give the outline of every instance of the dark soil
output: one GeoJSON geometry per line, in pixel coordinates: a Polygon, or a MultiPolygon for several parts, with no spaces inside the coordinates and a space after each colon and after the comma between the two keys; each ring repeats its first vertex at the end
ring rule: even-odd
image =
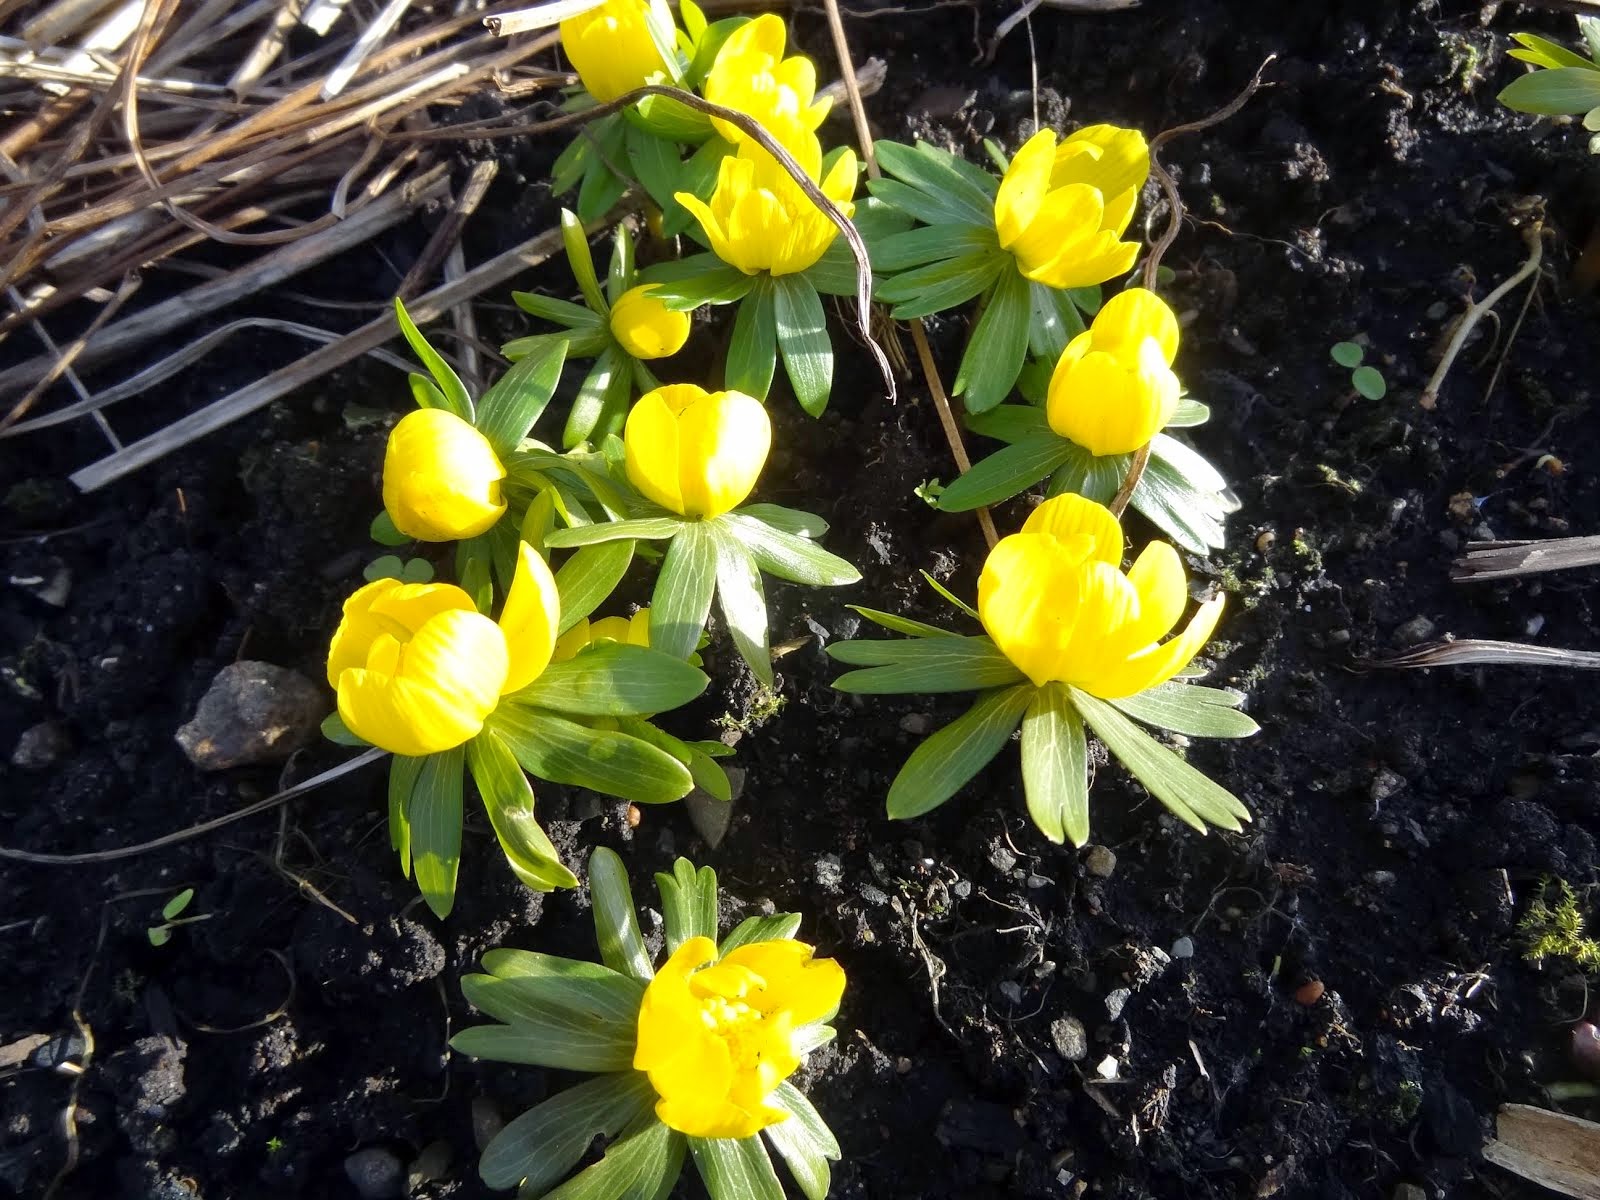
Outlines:
{"type": "MultiPolygon", "coordinates": [[[[1110,765],[1094,786],[1096,852],[1052,848],[1025,820],[1014,753],[928,820],[888,823],[882,796],[917,735],[960,712],[961,698],[848,698],[832,691],[822,640],[856,632],[852,601],[946,622],[918,567],[971,595],[984,548],[972,519],[932,514],[912,488],[951,471],[932,411],[915,379],[891,407],[859,351],[845,357],[832,411],[816,424],[775,396],[776,446],[760,496],[824,513],[831,547],[863,567],[862,585],[830,593],[773,587],[774,640],[807,639],[780,661],[782,709],[753,713],[751,680],[719,639],[707,654],[713,690],[671,727],[696,738],[734,726],[748,783],[722,847],[702,845],[680,806],[647,811],[635,830],[619,806],[544,787],[547,822],[576,867],[595,843],[622,851],[643,904],[677,852],[714,865],[736,905],[803,911],[806,934],[851,974],[836,1045],[815,1058],[807,1087],[845,1144],[833,1194],[860,1197],[1361,1197],[1530,1195],[1479,1156],[1496,1107],[1576,1074],[1565,1045],[1588,994],[1567,963],[1528,964],[1514,926],[1545,875],[1594,886],[1600,813],[1593,684],[1579,673],[1494,670],[1384,672],[1366,664],[1429,631],[1594,649],[1597,626],[1586,575],[1466,588],[1447,577],[1464,539],[1600,532],[1600,435],[1587,416],[1600,370],[1595,306],[1561,284],[1599,212],[1582,130],[1541,128],[1496,106],[1509,30],[1532,27],[1570,41],[1568,19],[1507,11],[1483,27],[1478,5],[1196,3],[1091,17],[1040,9],[1033,21],[1043,119],[1163,128],[1215,111],[1273,51],[1272,85],[1225,125],[1174,142],[1164,153],[1188,208],[1169,290],[1186,321],[1180,371],[1216,418],[1193,439],[1237,484],[1230,549],[1195,571],[1230,592],[1212,679],[1248,690],[1259,736],[1190,750],[1256,814],[1245,836],[1196,836],[1110,765]],[[1485,398],[1522,293],[1502,305],[1501,338],[1469,349],[1433,413],[1416,402],[1446,322],[1525,257],[1513,220],[1528,195],[1549,202],[1551,272],[1485,398]],[[1384,401],[1358,400],[1328,346],[1366,333],[1390,386],[1384,401]]],[[[353,1196],[345,1158],[361,1148],[427,1162],[418,1195],[484,1196],[474,1170],[473,1107],[512,1116],[565,1081],[449,1054],[450,1032],[474,1021],[455,982],[494,944],[589,955],[593,941],[583,893],[538,898],[514,883],[482,818],[470,818],[460,902],[444,923],[422,908],[386,846],[380,770],[371,770],[263,816],[162,852],[103,866],[0,870],[0,1045],[44,1033],[71,1056],[76,996],[94,1051],[77,1096],[78,1159],[60,1197],[353,1196]],[[203,915],[157,950],[143,932],[166,897],[190,885],[203,915]]],[[[278,787],[275,767],[199,775],[172,741],[219,667],[246,656],[319,674],[340,598],[360,580],[384,430],[347,421],[349,404],[403,408],[404,385],[389,368],[364,365],[98,494],[76,497],[60,478],[100,452],[88,430],[3,443],[4,579],[70,569],[66,608],[0,588],[0,749],[39,721],[61,722],[71,746],[43,771],[0,766],[0,843],[57,853],[121,847],[230,811],[278,787]]],[[[971,6],[868,12],[848,23],[857,53],[887,59],[889,86],[868,104],[883,136],[923,136],[981,159],[984,135],[1014,147],[1032,126],[1028,37],[1018,28],[990,68],[975,65],[971,6]]],[[[30,1065],[0,1073],[0,1193],[40,1196],[61,1165],[70,1076],[30,1065]]],[[[539,182],[557,146],[497,143],[463,149],[506,158],[470,252],[487,254],[552,223],[555,204],[539,182]]],[[[422,225],[296,286],[335,299],[384,299],[427,234],[422,225]]],[[[153,425],[298,352],[265,336],[146,404],[153,425]]],[[[812,10],[795,17],[797,40],[833,73],[825,24],[812,10]]],[[[933,326],[948,379],[962,331],[948,320],[933,326]]],[[[342,758],[324,746],[292,765],[298,779],[342,758]]],[[[564,266],[521,283],[566,293],[564,266]]],[[[523,329],[486,305],[491,337],[523,329]]],[[[1012,5],[982,5],[983,37],[1012,5]]]]}

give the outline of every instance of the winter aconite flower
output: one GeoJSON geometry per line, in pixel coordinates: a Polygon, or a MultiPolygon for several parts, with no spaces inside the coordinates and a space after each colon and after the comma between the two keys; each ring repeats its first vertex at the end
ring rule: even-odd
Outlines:
{"type": "Polygon", "coordinates": [[[1149,172],[1149,150],[1143,135],[1136,130],[1097,124],[1077,131],[1058,143],[1052,130],[1040,130],[1019,149],[1001,182],[993,207],[1000,246],[1012,252],[1026,278],[1059,289],[1094,285],[1128,272],[1136,259],[1138,245],[1120,240],[1130,223],[1139,192],[1149,172]]]}
{"type": "Polygon", "coordinates": [[[658,285],[645,284],[630,288],[614,301],[609,316],[609,325],[611,332],[623,349],[635,359],[648,360],[671,356],[681,349],[689,337],[691,326],[690,312],[674,311],[650,294],[658,285]]]}
{"type": "Polygon", "coordinates": [[[594,620],[584,617],[558,639],[551,660],[558,662],[567,661],[588,647],[609,642],[649,647],[650,614],[648,608],[642,608],[630,618],[613,616],[594,620]]]}
{"type": "Polygon", "coordinates": [[[662,386],[644,395],[629,412],[624,431],[626,476],[644,497],[685,517],[716,517],[738,507],[755,485],[770,449],[771,423],[763,406],[753,398],[735,391],[709,392],[693,383],[662,386]]]}
{"type": "MultiPolygon", "coordinates": [[[[783,57],[786,35],[783,19],[770,13],[752,19],[733,32],[721,48],[703,86],[706,100],[747,113],[782,141],[788,142],[796,130],[815,132],[830,111],[831,99],[815,101],[816,71],[813,62],[804,56],[783,57]]],[[[722,137],[738,145],[747,139],[745,132],[729,122],[714,117],[712,123],[722,137]]]]}
{"type": "Polygon", "coordinates": [[[507,472],[485,436],[465,420],[442,408],[421,408],[406,415],[395,426],[388,441],[383,472],[383,502],[395,527],[406,536],[426,541],[452,541],[474,537],[489,530],[506,510],[500,482],[507,472]]]}
{"type": "MultiPolygon", "coordinates": [[[[725,262],[752,276],[765,270],[775,276],[801,272],[815,264],[837,235],[838,229],[769,153],[753,142],[746,141],[735,155],[724,156],[719,166],[717,182],[709,204],[688,192],[677,193],[675,198],[697,217],[714,252],[725,262]]],[[[816,136],[804,130],[784,139],[785,148],[813,181],[820,180],[821,191],[848,217],[853,215],[857,165],[853,152],[847,150],[840,154],[825,178],[821,178],[822,152],[816,136]]]]}
{"type": "Polygon", "coordinates": [[[1050,428],[1098,456],[1129,453],[1147,444],[1170,420],[1179,402],[1180,385],[1171,368],[1179,340],[1178,321],[1169,306],[1151,291],[1135,287],[1118,294],[1102,307],[1088,330],[1074,338],[1058,361],[1048,387],[1047,412],[1050,428]]]}
{"type": "Polygon", "coordinates": [[[503,696],[532,684],[550,663],[559,619],[559,594],[548,566],[532,547],[522,543],[513,581],[498,623],[479,613],[467,592],[451,584],[408,584],[384,578],[362,587],[347,600],[328,655],[327,678],[337,694],[339,716],[349,730],[367,742],[398,755],[419,757],[452,749],[474,739],[503,696]]]}
{"type": "Polygon", "coordinates": [[[650,27],[654,23],[670,45],[675,27],[665,0],[606,0],[602,4],[560,22],[561,39],[567,55],[588,93],[603,104],[647,83],[655,74],[666,71],[666,62],[650,27]]]}
{"type": "Polygon", "coordinates": [[[763,941],[741,946],[719,959],[717,945],[707,936],[686,939],[650,981],[639,1011],[634,1068],[646,1072],[657,1095],[656,1116],[671,1129],[699,1138],[747,1138],[790,1115],[767,1101],[771,1094],[801,1063],[793,1034],[802,1026],[825,1019],[837,1008],[845,985],[845,973],[834,960],[814,958],[812,948],[792,940],[763,941]]]}
{"type": "Polygon", "coordinates": [[[1178,637],[1159,643],[1177,624],[1188,603],[1186,574],[1175,550],[1164,542],[1151,542],[1125,575],[1120,569],[1124,539],[1116,518],[1105,507],[1071,493],[1048,500],[1032,513],[1019,533],[1006,537],[990,552],[979,579],[978,610],[983,626],[999,650],[1038,687],[1057,680],[1102,699],[1125,698],[1170,680],[1194,658],[1214,629],[1224,607],[1221,594],[1202,605],[1178,637]]]}

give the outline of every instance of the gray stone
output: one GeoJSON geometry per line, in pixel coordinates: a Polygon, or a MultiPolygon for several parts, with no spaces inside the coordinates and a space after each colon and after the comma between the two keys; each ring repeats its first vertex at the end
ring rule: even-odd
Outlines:
{"type": "Polygon", "coordinates": [[[827,854],[819,857],[815,863],[815,877],[818,884],[826,889],[837,890],[843,882],[843,870],[841,860],[837,855],[827,854]]]}
{"type": "Polygon", "coordinates": [[[228,665],[220,671],[200,703],[193,720],[179,729],[175,738],[194,766],[212,772],[248,764],[281,762],[310,742],[329,706],[321,689],[299,673],[267,663],[247,660],[228,665]]]}
{"type": "Polygon", "coordinates": [[[1073,1062],[1081,1062],[1086,1058],[1089,1051],[1087,1033],[1084,1024],[1074,1017],[1069,1016],[1053,1020],[1050,1025],[1050,1035],[1057,1051],[1064,1059],[1073,1062]]]}
{"type": "Polygon", "coordinates": [[[911,713],[902,717],[899,722],[900,730],[908,734],[919,736],[926,734],[931,726],[931,717],[924,713],[911,713]]]}
{"type": "Polygon", "coordinates": [[[1116,869],[1117,859],[1115,853],[1105,846],[1093,845],[1088,850],[1084,860],[1085,869],[1092,875],[1101,878],[1110,878],[1116,869]]]}
{"type": "Polygon", "coordinates": [[[389,1150],[379,1147],[369,1147],[350,1154],[344,1161],[345,1173],[362,1200],[396,1200],[406,1193],[406,1175],[404,1166],[400,1159],[389,1150]]]}
{"type": "Polygon", "coordinates": [[[1393,634],[1393,640],[1397,646],[1405,647],[1419,644],[1433,636],[1436,626],[1434,622],[1425,616],[1419,615],[1397,627],[1393,634]]]}
{"type": "Polygon", "coordinates": [[[1019,984],[1014,981],[1006,980],[999,983],[999,989],[1002,995],[1013,1005],[1020,1005],[1022,998],[1022,990],[1019,984]]]}
{"type": "Polygon", "coordinates": [[[1382,768],[1374,775],[1370,785],[1370,796],[1374,805],[1379,806],[1405,788],[1406,782],[1404,778],[1388,768],[1382,768]]]}
{"type": "Polygon", "coordinates": [[[71,748],[70,738],[64,726],[58,722],[43,722],[24,730],[17,742],[11,757],[11,765],[28,770],[45,770],[55,763],[71,748]]]}
{"type": "Polygon", "coordinates": [[[1016,864],[1016,857],[1006,847],[997,844],[992,847],[989,856],[990,863],[1002,873],[1008,873],[1013,870],[1016,864]]]}
{"type": "Polygon", "coordinates": [[[1118,988],[1110,992],[1105,998],[1104,1003],[1109,1017],[1113,1020],[1119,1019],[1131,994],[1130,988],[1118,988]]]}
{"type": "Polygon", "coordinates": [[[1188,936],[1182,936],[1174,942],[1170,953],[1173,960],[1193,958],[1195,948],[1192,938],[1188,936]]]}
{"type": "Polygon", "coordinates": [[[1392,1200],[1428,1200],[1428,1195],[1425,1189],[1418,1185],[1410,1183],[1401,1183],[1396,1186],[1392,1200]]]}

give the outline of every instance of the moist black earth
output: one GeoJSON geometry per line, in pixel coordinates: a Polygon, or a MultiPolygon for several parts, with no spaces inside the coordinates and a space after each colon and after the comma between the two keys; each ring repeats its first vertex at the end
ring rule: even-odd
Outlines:
{"type": "MultiPolygon", "coordinates": [[[[734,739],[747,782],[725,842],[708,849],[679,805],[642,812],[552,786],[539,790],[548,827],[575,867],[597,843],[622,853],[642,904],[677,853],[717,868],[732,911],[799,910],[805,936],[850,973],[836,1044],[815,1056],[802,1081],[843,1142],[836,1197],[1500,1197],[1534,1192],[1480,1158],[1500,1103],[1550,1103],[1546,1085],[1578,1076],[1566,1047],[1589,990],[1570,961],[1529,962],[1516,925],[1547,879],[1567,880],[1583,903],[1597,879],[1596,709],[1584,674],[1503,667],[1401,672],[1373,665],[1414,641],[1449,634],[1593,649],[1598,633],[1587,572],[1463,587],[1448,572],[1466,541],[1599,531],[1596,305],[1565,282],[1600,211],[1584,130],[1504,112],[1493,95],[1522,69],[1503,55],[1517,28],[1572,41],[1569,17],[1472,3],[1194,3],[1090,15],[1039,8],[986,65],[974,61],[1010,4],[855,4],[845,22],[857,57],[883,57],[889,82],[867,105],[879,136],[928,139],[982,162],[985,136],[1014,149],[1040,119],[1061,127],[1108,120],[1156,132],[1220,109],[1271,53],[1266,86],[1230,119],[1162,150],[1186,209],[1165,289],[1185,321],[1179,371],[1215,417],[1192,438],[1235,484],[1229,548],[1191,571],[1229,595],[1209,679],[1247,691],[1257,737],[1186,748],[1254,812],[1244,834],[1200,836],[1175,822],[1113,763],[1096,765],[1091,850],[1047,844],[1025,819],[1014,750],[927,819],[895,824],[882,811],[887,784],[921,735],[962,711],[962,697],[847,698],[820,645],[860,630],[849,602],[959,623],[917,576],[922,567],[970,597],[985,548],[972,517],[935,514],[913,490],[953,470],[923,384],[907,373],[892,405],[841,321],[840,378],[829,413],[814,423],[774,392],[775,448],[758,497],[822,513],[829,547],[862,567],[862,584],[833,591],[770,588],[782,703],[766,705],[714,627],[706,698],[667,721],[680,735],[734,739]],[[1521,324],[1516,291],[1459,360],[1433,411],[1418,400],[1450,322],[1526,257],[1520,225],[1543,208],[1546,272],[1521,324]],[[1358,397],[1328,347],[1361,335],[1389,385],[1381,401],[1358,397]]],[[[478,1197],[473,1123],[513,1115],[571,1081],[554,1073],[471,1061],[447,1050],[451,1032],[475,1021],[456,980],[496,944],[588,956],[594,947],[584,892],[537,897],[514,882],[482,817],[470,815],[457,910],[436,921],[400,876],[385,837],[381,770],[370,768],[273,812],[138,858],[63,868],[7,863],[0,871],[0,1045],[47,1035],[34,1059],[0,1070],[0,1192],[39,1197],[69,1159],[60,1117],[75,1093],[76,1157],[58,1197],[350,1197],[350,1170],[409,1173],[415,1195],[478,1197]],[[189,886],[199,920],[155,948],[145,935],[163,901],[189,886]],[[81,1081],[47,1063],[81,1058],[94,1043],[81,1081]]],[[[0,588],[0,749],[48,721],[41,766],[0,765],[0,845],[63,854],[115,849],[222,815],[343,758],[320,745],[289,765],[197,774],[172,739],[220,668],[247,657],[319,676],[341,597],[361,581],[385,429],[365,415],[408,402],[397,372],[357,365],[101,492],[77,496],[63,477],[102,451],[91,430],[67,428],[2,444],[4,580],[71,576],[64,608],[17,584],[0,588]]],[[[500,154],[503,170],[468,238],[469,257],[493,252],[554,223],[545,175],[558,142],[463,143],[459,162],[500,154]]],[[[137,404],[151,428],[292,357],[299,349],[262,333],[137,404]]],[[[383,301],[425,240],[434,215],[294,285],[326,299],[383,301]]],[[[792,14],[794,39],[832,78],[835,59],[820,10],[792,14]]],[[[966,316],[929,323],[946,379],[954,373],[966,316]]],[[[500,297],[484,298],[489,338],[527,330],[500,297]]],[[[570,295],[564,264],[517,282],[570,295]]],[[[302,317],[294,298],[266,295],[255,311],[302,317]]],[[[1140,216],[1158,233],[1167,213],[1153,185],[1140,216]]],[[[708,368],[724,328],[696,335],[708,368]]],[[[1020,523],[1022,501],[996,511],[1002,529],[1020,523]]]]}

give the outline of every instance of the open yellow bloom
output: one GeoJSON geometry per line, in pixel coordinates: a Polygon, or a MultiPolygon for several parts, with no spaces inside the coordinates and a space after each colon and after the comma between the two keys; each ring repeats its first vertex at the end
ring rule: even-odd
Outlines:
{"type": "MultiPolygon", "coordinates": [[[[740,27],[724,42],[703,85],[705,99],[750,115],[782,141],[788,142],[795,131],[815,132],[832,108],[830,97],[814,102],[817,72],[811,60],[801,55],[783,59],[786,37],[783,18],[771,13],[756,17],[740,27]]],[[[736,145],[746,141],[746,134],[736,126],[715,116],[711,122],[721,136],[736,145]]]]}
{"type": "Polygon", "coordinates": [[[1121,292],[1102,307],[1090,328],[1069,343],[1054,369],[1048,389],[1047,416],[1051,429],[1097,455],[1129,454],[1147,443],[1171,418],[1179,400],[1179,381],[1171,369],[1179,338],[1178,322],[1170,307],[1155,294],[1141,287],[1121,292]]]}
{"type": "Polygon", "coordinates": [[[383,578],[358,589],[344,604],[343,617],[330,646],[326,678],[337,693],[339,716],[350,730],[372,744],[396,754],[418,756],[447,751],[475,737],[501,697],[531,684],[551,661],[559,615],[559,594],[548,566],[532,547],[524,543],[499,623],[479,613],[465,590],[450,584],[407,584],[383,578]]]}
{"type": "Polygon", "coordinates": [[[687,517],[715,517],[736,507],[751,493],[770,450],[771,426],[765,408],[753,398],[733,390],[711,393],[694,384],[665,385],[646,394],[631,409],[624,428],[626,476],[642,495],[667,509],[687,517]]]}
{"type": "Polygon", "coordinates": [[[686,940],[661,968],[647,988],[640,1007],[634,1068],[646,1072],[658,1096],[656,1116],[671,1129],[700,1138],[746,1138],[789,1115],[766,1101],[771,1092],[797,1068],[801,1060],[794,1050],[794,1031],[828,1017],[838,1006],[845,984],[844,970],[831,959],[814,959],[812,947],[788,939],[746,944],[718,960],[716,944],[704,936],[686,940]]]}
{"type": "Polygon", "coordinates": [[[613,616],[591,621],[587,618],[582,619],[558,639],[551,659],[557,662],[569,660],[589,646],[609,642],[649,647],[649,608],[641,609],[630,618],[613,616]]]}
{"type": "MultiPolygon", "coordinates": [[[[735,155],[724,156],[719,165],[717,184],[709,204],[689,193],[677,193],[675,198],[695,215],[718,257],[749,275],[765,270],[776,276],[803,271],[815,264],[837,235],[839,229],[805,194],[777,161],[756,143],[746,141],[735,155]]],[[[846,150],[821,182],[821,190],[848,217],[853,215],[857,171],[854,153],[846,150]]],[[[818,180],[823,156],[816,135],[802,130],[782,142],[811,180],[818,180]]]]}
{"type": "Polygon", "coordinates": [[[1137,258],[1137,244],[1119,240],[1129,225],[1140,190],[1149,172],[1149,149],[1141,132],[1109,125],[1082,128],[1057,144],[1055,132],[1041,129],[1020,148],[1003,177],[994,205],[1000,245],[1014,254],[1025,278],[1057,288],[1089,287],[1128,272],[1137,258]]]}
{"type": "Polygon", "coordinates": [[[561,21],[560,34],[567,55],[587,91],[599,102],[608,102],[650,81],[651,76],[666,70],[666,64],[649,27],[655,21],[667,42],[673,40],[675,27],[665,0],[607,0],[599,6],[561,21]]]}
{"type": "Polygon", "coordinates": [[[385,509],[399,532],[423,541],[450,541],[478,536],[493,526],[507,508],[500,485],[507,472],[484,435],[463,419],[443,409],[418,409],[401,418],[390,434],[385,455],[382,492],[385,509]]]}
{"type": "Polygon", "coordinates": [[[612,307],[609,322],[611,332],[626,351],[636,359],[647,360],[671,356],[679,351],[688,339],[691,328],[690,313],[674,311],[650,294],[656,289],[657,284],[643,284],[627,290],[612,307]]]}
{"type": "Polygon", "coordinates": [[[1175,550],[1164,542],[1150,542],[1126,574],[1120,570],[1124,537],[1116,519],[1105,507],[1071,493],[1049,499],[1030,515],[1021,532],[1002,539],[987,557],[979,582],[978,607],[983,626],[1000,650],[1037,686],[1059,680],[1103,699],[1125,698],[1171,679],[1195,657],[1215,628],[1224,604],[1221,594],[1201,606],[1177,638],[1158,644],[1176,625],[1188,603],[1186,574],[1175,550]]]}

